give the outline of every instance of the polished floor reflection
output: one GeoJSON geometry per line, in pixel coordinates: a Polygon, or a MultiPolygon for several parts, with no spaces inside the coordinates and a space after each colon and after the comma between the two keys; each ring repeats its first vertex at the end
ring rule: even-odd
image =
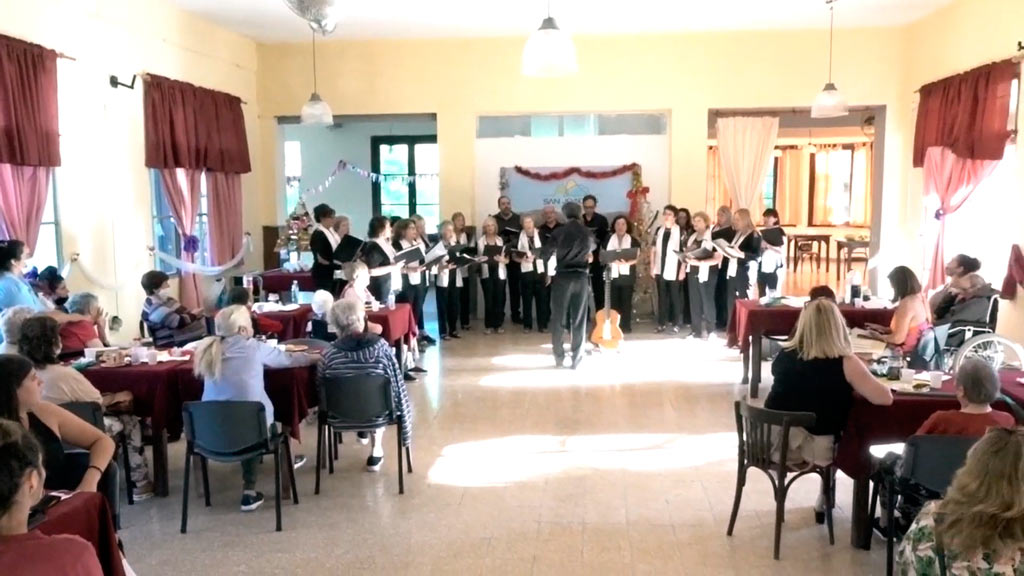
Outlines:
{"type": "MultiPolygon", "coordinates": [[[[619,353],[588,357],[578,371],[552,369],[549,342],[544,335],[524,335],[510,328],[503,336],[484,336],[477,330],[432,349],[424,356],[429,375],[408,387],[415,406],[414,474],[406,477],[406,495],[398,496],[393,437],[386,438],[387,457],[380,474],[364,472],[367,449],[347,438],[334,476],[324,476],[321,495],[313,496],[315,428],[305,427],[303,451],[311,462],[297,471],[300,505],[283,504],[284,532],[274,533],[272,501],[252,515],[238,512],[240,477],[237,466],[211,465],[212,507],[208,509],[193,495],[188,535],[178,534],[184,446],[179,442],[171,447],[172,497],[145,501],[125,510],[123,536],[131,565],[140,574],[559,574],[881,574],[884,544],[867,553],[849,547],[849,479],[840,479],[835,546],[829,547],[825,529],[815,524],[811,508],[818,488],[813,478],[798,481],[790,495],[780,562],[771,560],[773,503],[767,478],[751,474],[734,538],[724,536],[734,489],[736,448],[732,401],[741,393],[739,355],[720,344],[648,335],[650,324],[641,324],[619,353]]],[[[269,461],[261,467],[260,489],[270,496],[273,490],[269,461]]]]}

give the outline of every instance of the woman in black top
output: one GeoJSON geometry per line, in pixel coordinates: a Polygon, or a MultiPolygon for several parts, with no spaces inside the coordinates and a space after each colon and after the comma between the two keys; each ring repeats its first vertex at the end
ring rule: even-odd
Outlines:
{"type": "MultiPolygon", "coordinates": [[[[726,294],[728,290],[727,265],[719,265],[719,274],[715,290],[716,328],[722,330],[726,330],[729,319],[727,313],[727,299],[726,294]]],[[[732,226],[732,213],[729,207],[724,205],[719,207],[716,213],[716,221],[712,231],[712,241],[722,239],[730,243],[735,235],[735,231],[732,226]]]]}
{"type": "MultiPolygon", "coordinates": [[[[471,309],[470,291],[475,285],[475,279],[478,266],[472,265],[462,269],[463,279],[463,285],[458,288],[459,296],[459,316],[461,328],[467,331],[471,329],[470,323],[471,309]]],[[[465,215],[461,212],[454,212],[451,219],[453,226],[456,245],[469,246],[475,243],[475,239],[467,227],[465,215]]]]}
{"type": "Polygon", "coordinates": [[[377,216],[370,219],[367,235],[368,239],[362,251],[362,260],[369,270],[370,278],[369,290],[376,300],[382,303],[386,303],[393,289],[401,289],[400,265],[396,265],[394,260],[395,252],[391,242],[391,225],[389,219],[383,216],[377,216]]]}
{"type": "MultiPolygon", "coordinates": [[[[406,302],[411,305],[421,339],[426,334],[423,316],[423,307],[427,290],[428,274],[420,268],[419,263],[410,263],[403,268],[402,279],[402,287],[399,293],[399,301],[406,302]]],[[[392,246],[396,253],[423,243],[419,236],[418,228],[415,221],[411,218],[401,220],[394,228],[392,246]]]]}
{"type": "Polygon", "coordinates": [[[316,290],[325,290],[334,295],[338,295],[335,279],[335,271],[341,268],[334,263],[334,254],[337,247],[340,242],[340,238],[333,228],[335,221],[335,211],[326,204],[320,204],[314,207],[313,214],[316,225],[310,237],[309,245],[314,257],[311,273],[316,290]]]}
{"type": "MultiPolygon", "coordinates": [[[[631,319],[633,295],[636,279],[636,258],[628,260],[619,260],[607,266],[607,272],[611,278],[611,292],[610,307],[619,313],[620,320],[619,326],[624,334],[631,333],[631,319]]],[[[630,223],[627,217],[623,215],[617,215],[613,220],[611,226],[612,232],[604,249],[611,251],[640,247],[640,242],[632,237],[630,223]]]]}
{"type": "Polygon", "coordinates": [[[743,254],[741,258],[728,258],[726,274],[727,278],[726,307],[727,318],[731,318],[736,300],[745,300],[752,297],[760,258],[762,239],[753,224],[749,210],[741,209],[734,214],[732,224],[735,234],[729,244],[743,254]]]}
{"type": "MultiPolygon", "coordinates": [[[[690,299],[691,297],[688,283],[686,277],[685,265],[681,267],[678,278],[679,299],[681,308],[682,324],[692,326],[692,321],[690,299]]],[[[679,209],[679,213],[677,217],[677,224],[681,231],[681,236],[682,242],[685,242],[693,232],[694,229],[691,212],[685,207],[679,209]]]]}
{"type": "Polygon", "coordinates": [[[687,254],[686,267],[686,280],[689,290],[693,335],[698,338],[706,338],[716,329],[716,311],[714,299],[718,278],[719,265],[722,259],[721,253],[713,246],[709,215],[703,212],[697,212],[693,217],[694,229],[685,242],[683,251],[687,254]]]}
{"type": "Polygon", "coordinates": [[[678,209],[673,205],[666,205],[662,210],[663,225],[655,231],[650,263],[650,272],[656,283],[658,302],[656,332],[660,333],[670,328],[674,334],[680,332],[683,313],[680,300],[681,292],[678,286],[679,273],[682,268],[678,255],[681,250],[684,237],[681,229],[677,224],[678,209]]]}

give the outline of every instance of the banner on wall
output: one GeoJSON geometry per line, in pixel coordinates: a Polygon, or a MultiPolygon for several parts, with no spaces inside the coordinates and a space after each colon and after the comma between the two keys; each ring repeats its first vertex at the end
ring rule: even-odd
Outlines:
{"type": "Polygon", "coordinates": [[[567,167],[501,167],[499,190],[511,199],[514,210],[522,212],[538,210],[549,204],[558,207],[567,202],[581,203],[584,196],[589,194],[598,198],[598,211],[602,213],[624,213],[629,211],[631,205],[626,193],[633,188],[634,172],[640,170],[637,164],[619,166],[567,167]]]}

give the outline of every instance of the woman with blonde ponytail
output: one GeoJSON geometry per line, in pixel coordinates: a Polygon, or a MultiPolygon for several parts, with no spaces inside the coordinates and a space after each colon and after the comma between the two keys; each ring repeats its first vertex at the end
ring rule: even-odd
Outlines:
{"type": "MultiPolygon", "coordinates": [[[[314,365],[320,357],[307,354],[289,354],[276,347],[252,338],[253,332],[251,316],[246,307],[235,305],[222,309],[215,318],[215,335],[207,338],[200,342],[193,357],[195,374],[204,379],[203,401],[259,401],[266,407],[267,423],[274,421],[274,408],[264,388],[263,367],[278,368],[314,365]]],[[[263,495],[255,490],[258,458],[242,462],[243,482],[242,511],[253,511],[263,503],[263,495]]],[[[305,456],[295,456],[295,466],[301,465],[305,460],[305,456]]]]}

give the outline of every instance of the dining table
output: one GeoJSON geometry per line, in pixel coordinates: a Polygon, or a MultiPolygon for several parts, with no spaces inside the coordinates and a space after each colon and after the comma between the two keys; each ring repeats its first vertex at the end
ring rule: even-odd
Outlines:
{"type": "Polygon", "coordinates": [[[275,293],[289,292],[293,282],[298,282],[299,290],[305,292],[311,292],[316,290],[314,282],[310,271],[301,271],[291,272],[281,269],[267,271],[261,274],[263,283],[262,286],[263,291],[268,294],[275,293]]]}
{"type": "Polygon", "coordinates": [[[799,246],[803,243],[813,243],[818,256],[817,263],[817,269],[820,270],[822,244],[825,249],[826,274],[829,272],[831,253],[831,234],[823,233],[793,233],[787,235],[787,249],[789,265],[795,270],[799,268],[799,246]]]}
{"type": "MultiPolygon", "coordinates": [[[[45,511],[45,517],[34,529],[49,536],[64,535],[73,535],[82,538],[94,548],[101,567],[105,576],[123,576],[125,573],[118,544],[118,540],[109,506],[104,496],[97,492],[76,492],[56,503],[45,511]]],[[[10,574],[18,573],[15,567],[7,567],[13,570],[10,574]]]]}
{"type": "MultiPolygon", "coordinates": [[[[727,346],[740,348],[743,360],[743,373],[742,384],[749,385],[749,397],[758,398],[762,366],[762,340],[764,336],[787,336],[797,323],[803,308],[784,304],[766,305],[756,300],[737,300],[727,328],[727,346]]],[[[840,304],[839,308],[850,328],[863,327],[868,323],[889,325],[894,311],[888,308],[868,308],[851,306],[840,304]]]]}
{"type": "Polygon", "coordinates": [[[303,338],[306,336],[308,323],[313,314],[312,306],[308,304],[302,304],[295,308],[284,309],[260,312],[259,316],[278,322],[282,325],[282,331],[278,335],[278,339],[282,341],[303,338]]]}
{"type": "MultiPolygon", "coordinates": [[[[841,278],[841,273],[846,272],[850,266],[850,264],[855,252],[859,250],[866,251],[870,246],[870,240],[861,240],[844,238],[836,240],[837,252],[837,260],[836,281],[839,282],[841,278]],[[844,259],[846,263],[845,268],[843,265],[844,259]]],[[[867,257],[865,252],[865,258],[867,257]]]]}
{"type": "MultiPolygon", "coordinates": [[[[870,549],[872,527],[869,515],[870,497],[871,458],[869,450],[871,446],[903,442],[915,433],[918,429],[933,413],[943,410],[958,410],[960,406],[955,394],[954,378],[948,377],[940,389],[930,389],[924,392],[907,392],[895,391],[893,405],[881,406],[872,404],[856,392],[846,426],[839,441],[835,462],[838,468],[853,480],[853,489],[851,519],[851,545],[856,548],[870,549]]],[[[1003,395],[1018,405],[1024,405],[1024,372],[1017,370],[999,370],[1003,395]]],[[[993,405],[994,409],[1013,413],[1007,401],[1000,400],[993,405]]]]}

